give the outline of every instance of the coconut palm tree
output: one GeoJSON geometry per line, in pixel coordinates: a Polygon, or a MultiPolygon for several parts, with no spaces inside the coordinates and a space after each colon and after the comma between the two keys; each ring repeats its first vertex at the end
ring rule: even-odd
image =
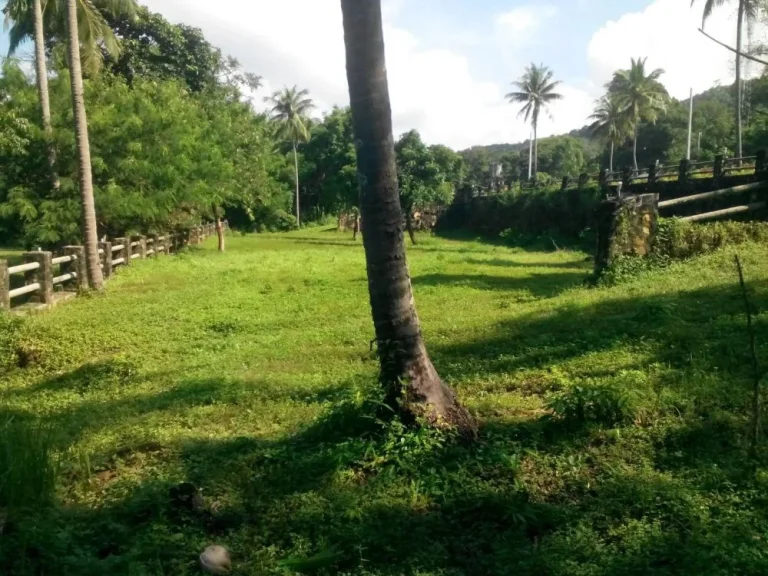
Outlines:
{"type": "Polygon", "coordinates": [[[615,145],[619,145],[625,141],[629,132],[628,127],[627,119],[616,99],[606,95],[596,101],[594,113],[588,117],[594,122],[589,126],[593,136],[609,143],[610,149],[609,166],[609,170],[613,172],[613,162],[615,145]]]}
{"type": "Polygon", "coordinates": [[[608,86],[609,96],[615,99],[631,130],[633,137],[633,151],[634,169],[638,170],[637,151],[637,142],[639,126],[644,121],[655,123],[659,115],[665,111],[668,95],[666,90],[659,80],[664,71],[663,69],[656,69],[649,73],[645,72],[647,58],[632,58],[630,69],[617,71],[608,86]]]}
{"type": "MultiPolygon", "coordinates": [[[[742,114],[743,98],[742,65],[743,30],[745,21],[749,24],[756,21],[765,0],[738,0],[737,27],[736,66],[736,77],[735,81],[737,94],[736,105],[737,147],[737,154],[739,158],[743,157],[743,129],[742,114]]],[[[714,9],[729,2],[729,0],[704,0],[704,7],[702,17],[702,30],[712,14],[714,9]]],[[[692,0],[691,6],[695,5],[697,0],[692,0]]]]}
{"type": "Polygon", "coordinates": [[[537,174],[538,166],[538,123],[541,111],[547,111],[549,103],[562,99],[562,95],[554,91],[561,82],[553,80],[554,73],[547,67],[542,64],[538,66],[532,63],[530,66],[526,67],[525,72],[520,79],[511,84],[519,90],[506,95],[506,99],[511,103],[523,103],[519,116],[524,116],[526,123],[530,120],[533,130],[533,175],[537,174]]]}
{"type": "Polygon", "coordinates": [[[277,91],[271,96],[264,99],[268,103],[272,105],[270,115],[277,125],[279,134],[284,138],[292,143],[294,160],[295,176],[295,204],[297,224],[300,226],[299,180],[297,146],[299,142],[305,142],[309,140],[309,135],[307,115],[315,106],[309,96],[309,92],[305,89],[300,90],[295,86],[291,88],[285,87],[282,91],[277,91]]]}
{"type": "Polygon", "coordinates": [[[471,435],[475,429],[473,419],[458,401],[454,392],[441,381],[426,351],[413,298],[405,251],[402,209],[400,204],[382,25],[381,0],[341,0],[345,37],[347,72],[356,146],[358,179],[360,183],[360,206],[365,229],[363,240],[367,264],[369,294],[380,362],[381,381],[386,390],[387,403],[407,416],[437,426],[451,426],[471,435]]]}

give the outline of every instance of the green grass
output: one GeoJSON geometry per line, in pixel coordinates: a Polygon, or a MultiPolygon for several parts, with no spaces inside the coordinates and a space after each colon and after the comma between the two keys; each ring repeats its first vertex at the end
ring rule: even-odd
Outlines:
{"type": "MultiPolygon", "coordinates": [[[[347,236],[316,229],[299,233],[230,238],[226,255],[216,254],[212,238],[203,250],[141,263],[114,276],[104,296],[83,297],[10,328],[11,362],[24,364],[0,377],[0,414],[47,429],[57,472],[57,506],[8,528],[0,539],[0,574],[198,575],[197,554],[210,543],[229,547],[237,575],[302,573],[415,575],[512,574],[763,574],[768,572],[768,468],[763,449],[756,464],[746,458],[750,372],[743,306],[732,261],[732,249],[642,275],[617,286],[589,289],[582,284],[592,266],[581,252],[534,252],[475,242],[428,238],[408,250],[415,295],[428,347],[437,368],[481,421],[481,439],[474,445],[464,445],[435,432],[404,430],[395,422],[377,422],[376,364],[362,248],[347,236]],[[203,489],[204,510],[186,509],[168,491],[184,481],[203,489]]],[[[739,248],[757,311],[758,351],[768,364],[768,248],[747,243],[739,248]]]]}
{"type": "Polygon", "coordinates": [[[11,266],[21,262],[21,255],[23,251],[15,249],[6,248],[0,247],[0,260],[7,260],[11,266]]]}

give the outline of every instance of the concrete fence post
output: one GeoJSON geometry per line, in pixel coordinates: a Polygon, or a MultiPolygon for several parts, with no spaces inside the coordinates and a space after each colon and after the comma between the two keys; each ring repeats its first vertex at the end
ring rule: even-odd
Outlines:
{"type": "Polygon", "coordinates": [[[564,176],[562,179],[561,186],[560,190],[563,191],[567,190],[568,187],[570,182],[570,178],[568,176],[564,176]]]}
{"type": "Polygon", "coordinates": [[[123,246],[123,248],[118,254],[118,259],[121,258],[124,260],[123,265],[128,266],[131,264],[131,256],[132,252],[130,244],[131,240],[127,237],[114,238],[114,244],[123,246]]]}
{"type": "Polygon", "coordinates": [[[648,166],[648,184],[652,185],[656,183],[657,181],[657,164],[655,163],[648,166]]]}
{"type": "Polygon", "coordinates": [[[680,162],[678,174],[678,184],[685,184],[689,180],[690,166],[690,161],[687,159],[682,159],[680,162]]]}
{"type": "Polygon", "coordinates": [[[622,171],[622,185],[626,193],[629,193],[629,188],[632,182],[633,176],[633,172],[632,168],[628,167],[624,167],[622,171]]]}
{"type": "Polygon", "coordinates": [[[9,266],[7,260],[0,260],[0,309],[7,312],[10,310],[10,297],[9,293],[10,289],[10,275],[8,271],[9,266]]]}
{"type": "Polygon", "coordinates": [[[714,163],[713,178],[718,179],[723,176],[724,160],[724,155],[720,154],[715,156],[714,163]]]}
{"type": "Polygon", "coordinates": [[[85,248],[82,246],[65,246],[62,253],[67,256],[73,256],[75,260],[63,266],[62,271],[66,273],[74,273],[76,276],[74,284],[78,290],[85,289],[88,287],[87,269],[85,258],[85,248]]]}
{"type": "Polygon", "coordinates": [[[756,156],[755,175],[764,175],[768,166],[766,159],[766,149],[761,149],[757,151],[756,156]]]}
{"type": "Polygon", "coordinates": [[[587,173],[581,173],[579,176],[577,187],[579,191],[585,189],[587,184],[589,180],[589,177],[587,173]]]}
{"type": "Polygon", "coordinates": [[[595,266],[595,275],[599,276],[618,256],[631,255],[643,257],[649,255],[652,249],[658,218],[658,194],[641,194],[620,199],[616,198],[604,201],[598,208],[597,229],[598,245],[595,266]]]}
{"type": "Polygon", "coordinates": [[[152,244],[154,252],[153,254],[154,256],[155,257],[159,256],[160,251],[158,250],[161,246],[160,235],[156,234],[152,234],[150,237],[152,241],[152,244]]]}
{"type": "Polygon", "coordinates": [[[25,263],[38,263],[40,267],[35,270],[25,273],[25,282],[27,285],[37,283],[41,286],[37,293],[36,297],[41,304],[49,305],[53,303],[53,296],[52,253],[50,252],[39,251],[35,252],[25,252],[22,256],[25,263]]]}
{"type": "Polygon", "coordinates": [[[101,257],[102,271],[105,279],[111,277],[113,270],[113,266],[112,243],[107,241],[107,242],[99,242],[99,248],[102,252],[101,257]]]}
{"type": "Polygon", "coordinates": [[[147,256],[147,251],[146,236],[142,235],[134,236],[134,241],[138,242],[138,245],[136,247],[138,255],[139,255],[139,259],[145,259],[147,256]]]}

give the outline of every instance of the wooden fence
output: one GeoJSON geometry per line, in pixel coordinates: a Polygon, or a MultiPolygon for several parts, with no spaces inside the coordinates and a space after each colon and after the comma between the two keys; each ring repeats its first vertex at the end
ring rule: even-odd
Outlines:
{"type": "Polygon", "coordinates": [[[765,194],[768,190],[768,181],[739,185],[662,201],[657,204],[661,215],[676,215],[683,221],[698,222],[740,215],[765,209],[768,205],[765,194]],[[688,210],[689,214],[682,216],[670,212],[687,205],[693,205],[694,210],[688,210]],[[722,205],[717,209],[711,210],[713,203],[718,201],[722,205]],[[695,206],[709,205],[710,209],[703,211],[695,206]],[[723,205],[722,199],[728,199],[726,203],[731,205],[723,205]]]}
{"type": "MultiPolygon", "coordinates": [[[[87,276],[84,246],[67,246],[62,249],[60,256],[48,251],[25,252],[21,256],[23,263],[11,266],[8,261],[0,260],[0,312],[17,312],[50,307],[77,294],[79,290],[87,287],[87,276]]],[[[130,266],[134,260],[174,253],[188,245],[197,245],[216,232],[214,224],[205,224],[183,232],[115,238],[99,243],[100,264],[106,281],[119,267],[130,266]]]]}

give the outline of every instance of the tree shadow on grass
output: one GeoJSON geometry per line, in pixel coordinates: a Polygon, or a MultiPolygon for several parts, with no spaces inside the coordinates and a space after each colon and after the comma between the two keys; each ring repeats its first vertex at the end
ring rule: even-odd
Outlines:
{"type": "MultiPolygon", "coordinates": [[[[517,370],[541,368],[591,353],[607,351],[619,344],[632,348],[654,351],[654,361],[681,367],[689,366],[693,358],[709,364],[716,370],[733,370],[743,375],[749,367],[743,300],[737,286],[728,284],[711,288],[650,296],[623,296],[585,306],[576,304],[499,322],[485,337],[472,342],[431,346],[430,352],[440,372],[459,379],[472,376],[480,365],[484,374],[511,373],[517,370]]],[[[759,309],[768,309],[768,281],[752,283],[752,302],[759,309]]],[[[768,354],[768,334],[764,323],[758,323],[758,340],[763,354],[768,354]]]]}
{"type": "Polygon", "coordinates": [[[533,273],[524,277],[494,276],[482,274],[437,274],[417,275],[412,278],[412,284],[417,288],[421,286],[438,287],[466,287],[481,290],[514,292],[522,290],[529,291],[532,295],[542,298],[551,298],[566,289],[583,283],[585,276],[582,272],[562,272],[564,273],[542,274],[533,273]]]}
{"type": "Polygon", "coordinates": [[[523,268],[527,269],[542,268],[549,268],[573,270],[577,269],[581,270],[585,273],[591,273],[594,266],[591,257],[589,261],[583,260],[575,260],[564,262],[552,262],[540,261],[534,262],[522,261],[518,261],[510,259],[500,258],[483,259],[477,258],[468,258],[465,262],[469,264],[481,266],[493,266],[505,268],[523,268]]]}
{"type": "MultiPolygon", "coordinates": [[[[615,430],[594,426],[573,428],[544,416],[515,423],[493,418],[484,422],[479,443],[469,446],[432,433],[403,430],[375,420],[375,406],[345,400],[343,383],[312,394],[302,390],[285,390],[286,397],[301,403],[320,401],[329,405],[323,416],[280,438],[239,437],[219,441],[201,437],[173,447],[173,476],[152,475],[138,484],[121,480],[119,467],[109,486],[94,485],[93,491],[110,495],[103,506],[63,510],[41,523],[23,553],[38,573],[99,574],[194,574],[196,553],[213,541],[231,548],[237,573],[259,574],[291,569],[303,574],[704,574],[759,574],[768,572],[768,551],[761,535],[768,520],[763,488],[752,481],[743,447],[743,393],[738,386],[748,364],[740,296],[735,286],[724,286],[647,298],[626,296],[592,306],[565,308],[499,325],[493,337],[459,346],[432,347],[438,369],[456,378],[470,378],[466,360],[473,357],[491,373],[543,367],[551,360],[575,359],[592,352],[609,350],[618,342],[650,346],[654,362],[686,369],[696,356],[699,369],[719,373],[723,386],[691,399],[691,410],[673,418],[678,423],[660,428],[625,425],[615,430]],[[182,479],[201,487],[208,505],[200,511],[180,507],[169,498],[170,488],[182,479]]],[[[150,411],[184,410],[210,400],[237,403],[238,387],[224,381],[187,382],[150,398],[82,407],[91,415],[110,411],[130,418],[143,418],[150,411]]],[[[757,283],[753,300],[763,310],[768,303],[766,283],[757,283]]],[[[87,416],[78,412],[53,416],[54,425],[87,416]]],[[[100,462],[131,458],[131,453],[93,455],[100,462]]],[[[85,419],[85,427],[93,431],[114,421],[85,419]]],[[[758,322],[762,355],[766,327],[758,322]]],[[[672,380],[663,386],[674,392],[681,384],[672,380]]],[[[265,400],[281,393],[274,388],[265,390],[265,400]]]]}

